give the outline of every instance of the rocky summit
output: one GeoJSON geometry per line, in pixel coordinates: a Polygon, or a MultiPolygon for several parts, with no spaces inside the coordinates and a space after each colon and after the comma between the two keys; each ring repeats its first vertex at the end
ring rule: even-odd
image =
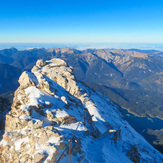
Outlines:
{"type": "Polygon", "coordinates": [[[5,132],[0,143],[0,162],[29,163],[39,163],[43,162],[48,163],[60,162],[61,163],[68,162],[69,158],[69,153],[71,153],[71,162],[90,163],[114,163],[145,162],[158,163],[163,162],[163,156],[155,149],[140,135],[125,121],[117,106],[111,100],[99,93],[94,91],[76,80],[73,73],[73,68],[67,65],[66,62],[60,59],[53,59],[48,61],[38,60],[30,72],[26,71],[23,72],[19,79],[19,88],[15,91],[13,103],[11,107],[11,111],[6,115],[5,132]]]}

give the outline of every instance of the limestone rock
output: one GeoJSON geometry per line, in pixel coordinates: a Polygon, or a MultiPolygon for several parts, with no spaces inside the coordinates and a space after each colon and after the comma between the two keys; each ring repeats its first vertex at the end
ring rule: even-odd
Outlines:
{"type": "Polygon", "coordinates": [[[27,127],[28,122],[29,121],[24,119],[20,119],[17,117],[13,117],[13,116],[8,114],[7,116],[6,114],[6,120],[5,129],[6,131],[10,131],[10,132],[17,129],[21,129],[25,127],[26,125],[27,127]]]}
{"type": "Polygon", "coordinates": [[[39,83],[38,82],[34,74],[26,71],[24,71],[20,77],[18,81],[21,87],[25,89],[26,88],[30,86],[35,86],[39,83]]]}
{"type": "Polygon", "coordinates": [[[51,60],[47,62],[52,62],[54,64],[50,64],[50,67],[56,67],[63,66],[67,66],[66,62],[58,58],[53,58],[55,59],[51,59],[51,60]]]}
{"type": "Polygon", "coordinates": [[[42,59],[38,60],[37,59],[36,65],[39,69],[40,68],[46,65],[46,61],[45,63],[42,59]]]}
{"type": "Polygon", "coordinates": [[[41,162],[45,159],[46,155],[37,153],[37,154],[34,155],[34,162],[37,163],[43,163],[41,162]]]}
{"type": "Polygon", "coordinates": [[[48,137],[47,135],[43,135],[39,138],[38,142],[39,144],[43,144],[47,142],[49,138],[48,137]]]}
{"type": "Polygon", "coordinates": [[[51,131],[53,130],[53,126],[48,126],[45,128],[51,131]]]}
{"type": "Polygon", "coordinates": [[[33,72],[38,72],[39,71],[39,67],[35,66],[34,66],[31,71],[31,72],[35,73],[33,72]]]}
{"type": "Polygon", "coordinates": [[[61,142],[58,148],[58,150],[61,150],[65,148],[66,146],[67,145],[63,142],[61,142]]]}
{"type": "Polygon", "coordinates": [[[59,118],[59,119],[62,123],[63,124],[69,124],[77,121],[76,117],[70,116],[69,115],[64,117],[59,118]]]}
{"type": "Polygon", "coordinates": [[[34,129],[37,129],[42,128],[43,122],[44,121],[40,121],[40,120],[34,123],[34,129]]]}

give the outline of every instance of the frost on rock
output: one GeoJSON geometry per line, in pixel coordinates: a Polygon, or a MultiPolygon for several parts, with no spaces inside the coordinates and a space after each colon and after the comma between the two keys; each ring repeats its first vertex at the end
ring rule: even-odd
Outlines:
{"type": "Polygon", "coordinates": [[[50,163],[59,161],[60,163],[68,162],[68,150],[69,142],[71,139],[71,155],[72,162],[90,163],[107,162],[117,163],[138,162],[163,162],[163,156],[155,149],[125,121],[114,103],[104,96],[97,92],[94,92],[83,84],[76,81],[73,72],[73,68],[67,65],[66,62],[60,59],[53,59],[48,61],[38,60],[33,68],[30,72],[24,71],[19,79],[20,87],[15,92],[13,103],[11,107],[11,110],[6,116],[5,132],[0,143],[0,162],[29,163],[41,162],[50,163]]]}

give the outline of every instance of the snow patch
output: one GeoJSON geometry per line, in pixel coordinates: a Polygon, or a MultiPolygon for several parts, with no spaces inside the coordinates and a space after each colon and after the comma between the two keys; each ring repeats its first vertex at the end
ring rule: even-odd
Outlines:
{"type": "Polygon", "coordinates": [[[64,117],[69,115],[67,113],[65,110],[60,110],[62,111],[57,110],[56,113],[55,117],[56,116],[58,118],[64,117]]]}
{"type": "Polygon", "coordinates": [[[3,139],[0,143],[0,145],[5,146],[9,143],[3,139]]]}
{"type": "Polygon", "coordinates": [[[25,114],[24,114],[20,116],[19,119],[23,119],[27,120],[31,118],[31,117],[25,114]]]}
{"type": "Polygon", "coordinates": [[[19,151],[20,150],[20,146],[24,141],[24,143],[28,142],[28,137],[26,137],[22,139],[17,139],[19,140],[15,141],[14,146],[15,144],[15,150],[19,151]]]}

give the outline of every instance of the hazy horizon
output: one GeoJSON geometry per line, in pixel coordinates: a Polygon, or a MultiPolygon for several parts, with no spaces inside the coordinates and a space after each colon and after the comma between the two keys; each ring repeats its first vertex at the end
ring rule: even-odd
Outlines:
{"type": "Polygon", "coordinates": [[[96,48],[97,49],[102,49],[106,48],[113,49],[133,49],[150,50],[154,50],[163,51],[163,43],[154,43],[156,44],[150,43],[0,43],[0,50],[4,49],[8,49],[12,47],[14,47],[18,49],[19,50],[26,50],[36,48],[49,48],[60,47],[58,48],[67,47],[74,48],[80,50],[88,49],[88,48],[92,49],[96,48]]]}

